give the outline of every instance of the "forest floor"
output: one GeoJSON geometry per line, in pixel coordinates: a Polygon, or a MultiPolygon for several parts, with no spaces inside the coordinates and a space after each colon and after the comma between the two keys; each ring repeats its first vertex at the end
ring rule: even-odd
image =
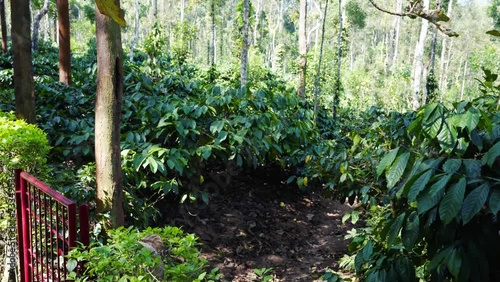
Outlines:
{"type": "Polygon", "coordinates": [[[176,211],[170,211],[166,224],[182,226],[185,231],[195,233],[201,243],[202,256],[206,258],[212,267],[217,267],[224,276],[222,281],[253,281],[257,278],[253,269],[272,268],[268,274],[274,275],[273,281],[321,281],[320,276],[328,269],[338,269],[338,261],[347,251],[347,242],[343,237],[352,226],[342,224],[341,219],[344,213],[352,208],[332,199],[325,199],[315,192],[301,192],[296,188],[287,187],[272,179],[273,175],[264,175],[256,175],[243,177],[239,176],[232,180],[231,190],[213,195],[208,205],[183,205],[176,211]]]}

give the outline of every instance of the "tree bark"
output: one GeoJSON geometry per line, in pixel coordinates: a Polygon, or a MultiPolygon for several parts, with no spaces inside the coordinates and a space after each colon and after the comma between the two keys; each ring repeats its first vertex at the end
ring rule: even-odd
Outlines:
{"type": "Polygon", "coordinates": [[[26,122],[34,124],[36,120],[35,109],[35,99],[33,85],[33,77],[32,56],[30,31],[31,23],[29,0],[11,0],[11,22],[12,44],[14,75],[14,86],[16,110],[16,114],[17,118],[26,120],[26,122]]]}
{"type": "Polygon", "coordinates": [[[70,41],[70,32],[69,11],[69,7],[68,0],[57,0],[58,19],[59,33],[59,81],[67,85],[71,85],[71,64],[70,41]]]}
{"type": "Polygon", "coordinates": [[[319,56],[318,66],[316,78],[315,83],[314,102],[315,120],[318,113],[318,108],[319,92],[320,88],[321,70],[321,65],[323,57],[324,38],[325,32],[326,21],[328,6],[328,0],[325,1],[325,6],[323,15],[322,28],[320,47],[319,56]]]}
{"type": "MultiPolygon", "coordinates": [[[[422,83],[423,63],[424,49],[429,25],[427,20],[423,19],[422,18],[422,22],[419,39],[417,42],[415,49],[413,67],[413,77],[412,90],[413,90],[412,105],[411,106],[413,110],[417,110],[421,105],[421,95],[422,91],[421,87],[422,83]]],[[[424,0],[424,6],[427,10],[429,6],[429,0],[424,0]]]]}
{"type": "Polygon", "coordinates": [[[307,35],[306,31],[307,11],[307,0],[300,0],[299,17],[299,53],[300,57],[299,62],[299,70],[298,93],[298,97],[305,97],[306,82],[307,60],[307,35]]]}
{"type": "MultiPolygon", "coordinates": [[[[121,41],[121,31],[119,25],[110,18],[100,13],[96,6],[95,10],[96,20],[97,54],[97,75],[98,79],[97,86],[95,116],[95,145],[96,167],[97,199],[97,212],[102,214],[109,212],[111,217],[111,227],[118,227],[124,224],[122,177],[120,153],[120,116],[123,92],[123,55],[121,41]]],[[[114,0],[116,5],[120,5],[120,0],[114,0]]]]}
{"type": "Polygon", "coordinates": [[[37,51],[38,47],[38,43],[39,31],[40,23],[42,19],[48,12],[50,4],[50,0],[45,0],[42,9],[36,14],[34,18],[33,29],[32,33],[33,33],[32,43],[32,47],[33,51],[37,51]]]}
{"type": "Polygon", "coordinates": [[[5,5],[4,0],[0,0],[0,23],[1,27],[2,45],[2,51],[4,54],[7,53],[7,28],[5,10],[5,5]]]}
{"type": "Polygon", "coordinates": [[[241,87],[246,86],[248,73],[248,52],[249,44],[248,40],[249,26],[249,0],[243,0],[243,17],[242,38],[241,61],[240,75],[241,87]]]}

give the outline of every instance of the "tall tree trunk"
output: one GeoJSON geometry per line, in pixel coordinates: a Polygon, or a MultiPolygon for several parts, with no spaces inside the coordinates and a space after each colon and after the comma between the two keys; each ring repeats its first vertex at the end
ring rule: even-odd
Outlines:
{"type": "MultiPolygon", "coordinates": [[[[97,213],[110,213],[112,227],[122,226],[124,222],[122,179],[120,152],[120,116],[123,92],[123,55],[121,41],[121,31],[119,25],[109,17],[101,14],[96,6],[95,10],[97,46],[97,75],[98,79],[96,97],[95,120],[95,146],[96,168],[97,198],[97,213]]],[[[114,0],[116,5],[120,5],[120,0],[114,0]]]]}
{"type": "Polygon", "coordinates": [[[300,0],[299,17],[299,53],[300,57],[299,62],[299,70],[298,93],[298,97],[305,97],[306,82],[307,60],[307,36],[306,32],[307,10],[307,0],[300,0]]]}
{"type": "MultiPolygon", "coordinates": [[[[447,43],[447,36],[444,36],[442,40],[441,54],[440,61],[440,66],[439,85],[439,89],[444,89],[445,87],[445,80],[447,60],[445,59],[446,57],[447,43]]],[[[451,17],[453,6],[453,0],[449,0],[448,7],[446,13],[448,17],[451,17]]]]}
{"type": "MultiPolygon", "coordinates": [[[[388,44],[388,49],[386,61],[386,72],[391,72],[394,64],[397,57],[399,41],[399,37],[401,17],[399,16],[393,16],[393,20],[391,28],[389,33],[388,44]]],[[[397,0],[395,8],[396,12],[399,13],[402,11],[402,0],[397,0]]]]}
{"type": "Polygon", "coordinates": [[[253,44],[257,44],[257,42],[259,34],[260,15],[262,8],[262,0],[257,0],[257,6],[256,11],[254,32],[253,39],[253,44]]]}
{"type": "MultiPolygon", "coordinates": [[[[411,106],[413,110],[417,110],[421,106],[422,92],[421,86],[422,84],[423,62],[425,43],[427,35],[429,23],[427,19],[422,19],[422,22],[419,39],[417,42],[415,49],[413,67],[413,75],[412,92],[413,90],[412,104],[411,106]]],[[[424,0],[424,6],[427,10],[429,7],[429,0],[424,0]]]]}
{"type": "Polygon", "coordinates": [[[57,0],[58,19],[59,33],[59,81],[70,86],[71,82],[71,64],[70,41],[70,32],[69,11],[69,7],[68,0],[57,0]]]}
{"type": "Polygon", "coordinates": [[[157,20],[157,16],[158,10],[157,0],[153,0],[152,3],[152,13],[153,19],[156,23],[157,20]]]}
{"type": "Polygon", "coordinates": [[[185,0],[181,0],[181,16],[180,14],[181,23],[184,22],[185,5],[185,0]]]}
{"type": "Polygon", "coordinates": [[[7,28],[5,10],[5,5],[4,0],[0,0],[0,23],[1,27],[2,45],[2,52],[5,54],[7,51],[7,28]]]}
{"type": "Polygon", "coordinates": [[[38,45],[39,29],[41,20],[48,12],[50,4],[50,0],[45,0],[42,9],[36,14],[34,18],[33,29],[32,33],[33,33],[32,43],[32,47],[33,51],[37,51],[38,45]]]}
{"type": "Polygon", "coordinates": [[[320,45],[319,58],[317,72],[315,83],[314,102],[315,120],[318,113],[318,108],[319,92],[320,88],[321,70],[321,65],[323,57],[324,38],[325,32],[326,21],[328,6],[328,0],[325,1],[325,6],[323,16],[322,26],[321,39],[320,45]]]}
{"type": "Polygon", "coordinates": [[[129,59],[132,63],[133,61],[133,54],[135,46],[137,43],[139,39],[139,27],[140,13],[140,9],[139,0],[135,0],[135,19],[134,36],[133,41],[130,48],[129,55],[129,59]]]}
{"type": "Polygon", "coordinates": [[[210,66],[213,66],[215,61],[215,41],[216,31],[215,12],[215,0],[211,0],[210,12],[211,22],[211,34],[209,46],[209,62],[210,66]]]}
{"type": "Polygon", "coordinates": [[[343,24],[342,9],[342,2],[343,1],[339,0],[339,23],[338,44],[337,69],[337,74],[335,86],[332,111],[333,115],[333,118],[336,119],[337,113],[337,109],[340,92],[341,86],[340,87],[341,79],[340,81],[341,69],[341,59],[342,55],[341,51],[342,35],[343,24]]]}
{"type": "Polygon", "coordinates": [[[466,79],[468,67],[468,56],[466,56],[465,61],[463,72],[462,81],[460,96],[460,101],[463,101],[464,93],[465,89],[466,79]]]}
{"type": "MultiPolygon", "coordinates": [[[[395,25],[395,29],[394,48],[394,52],[391,64],[391,66],[397,63],[397,61],[399,53],[400,30],[401,21],[401,17],[396,17],[394,24],[395,25]]],[[[402,11],[403,1],[401,0],[397,0],[396,12],[399,13],[402,11]]]]}
{"type": "Polygon", "coordinates": [[[241,58],[240,79],[241,83],[241,87],[246,86],[248,73],[248,52],[249,44],[248,40],[249,26],[249,0],[243,0],[243,14],[242,41],[241,58]]]}
{"type": "Polygon", "coordinates": [[[22,119],[29,123],[35,123],[36,119],[35,110],[35,98],[34,94],[31,40],[30,32],[31,22],[31,18],[29,0],[11,0],[11,24],[12,46],[14,73],[14,86],[16,110],[16,114],[17,118],[22,119]]]}

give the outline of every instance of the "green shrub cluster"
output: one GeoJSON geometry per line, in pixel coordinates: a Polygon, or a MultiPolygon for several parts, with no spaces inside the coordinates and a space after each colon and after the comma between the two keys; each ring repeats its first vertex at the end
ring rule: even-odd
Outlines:
{"type": "Polygon", "coordinates": [[[10,113],[5,113],[0,111],[0,239],[12,238],[16,235],[10,231],[15,230],[15,205],[14,194],[15,190],[14,185],[14,169],[22,169],[34,173],[36,168],[40,171],[41,167],[46,163],[46,155],[50,149],[45,133],[34,125],[28,124],[22,120],[16,120],[14,114],[10,113]]]}
{"type": "Polygon", "coordinates": [[[82,246],[71,250],[68,256],[69,260],[68,267],[71,272],[69,278],[75,281],[101,281],[105,282],[126,281],[132,282],[137,281],[216,281],[220,276],[217,269],[207,272],[208,265],[205,259],[199,258],[198,243],[193,234],[186,234],[177,227],[151,228],[141,231],[131,227],[126,229],[122,227],[108,231],[108,238],[106,244],[97,242],[88,247],[82,246]],[[149,235],[157,235],[161,237],[164,249],[156,252],[140,243],[141,239],[149,235]],[[85,262],[85,267],[83,273],[78,273],[77,265],[81,262],[85,262]]]}
{"type": "MultiPolygon", "coordinates": [[[[361,193],[362,197],[371,194],[374,189],[378,189],[378,196],[369,202],[366,211],[366,227],[352,230],[348,237],[352,239],[349,248],[356,255],[344,258],[341,264],[355,271],[365,281],[416,281],[420,279],[430,281],[496,281],[500,278],[498,265],[500,249],[499,237],[500,185],[499,165],[500,149],[500,118],[497,95],[487,95],[470,102],[459,102],[449,108],[439,103],[428,104],[419,110],[411,123],[404,127],[410,142],[405,142],[393,148],[376,162],[372,185],[361,193]]],[[[362,209],[350,215],[353,220],[358,218],[362,209]]],[[[497,78],[486,72],[486,77],[493,81],[497,78]]],[[[497,91],[492,86],[489,91],[497,91]]]]}

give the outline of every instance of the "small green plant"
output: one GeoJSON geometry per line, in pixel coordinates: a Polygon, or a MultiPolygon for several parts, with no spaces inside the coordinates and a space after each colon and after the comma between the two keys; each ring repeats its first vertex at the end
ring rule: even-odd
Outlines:
{"type": "Polygon", "coordinates": [[[274,275],[270,275],[271,271],[272,273],[272,268],[262,268],[260,269],[255,269],[253,270],[254,272],[257,276],[258,277],[252,280],[257,281],[265,282],[270,281],[274,279],[274,275]]]}
{"type": "Polygon", "coordinates": [[[194,235],[185,233],[177,227],[151,228],[141,231],[133,227],[121,228],[108,231],[108,238],[106,243],[95,242],[89,248],[81,246],[72,250],[68,256],[69,279],[76,281],[100,281],[104,282],[125,281],[214,281],[220,278],[217,268],[207,273],[207,261],[199,257],[198,242],[194,235]],[[84,272],[77,275],[77,267],[78,263],[84,263],[84,272]],[[144,239],[151,238],[160,238],[152,244],[144,239]]]}

